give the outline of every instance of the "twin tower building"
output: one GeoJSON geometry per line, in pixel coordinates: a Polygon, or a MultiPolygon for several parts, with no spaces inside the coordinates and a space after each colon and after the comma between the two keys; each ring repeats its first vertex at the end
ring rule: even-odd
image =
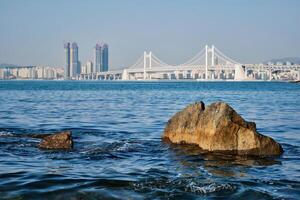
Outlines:
{"type": "Polygon", "coordinates": [[[92,73],[103,72],[108,71],[109,66],[108,53],[108,45],[106,44],[96,44],[95,48],[94,49],[94,62],[93,64],[90,60],[87,65],[88,66],[81,66],[81,62],[79,61],[78,54],[78,46],[76,42],[71,43],[67,41],[64,45],[66,61],[65,59],[64,75],[64,79],[76,79],[81,73],[85,74],[86,73],[92,73]]]}

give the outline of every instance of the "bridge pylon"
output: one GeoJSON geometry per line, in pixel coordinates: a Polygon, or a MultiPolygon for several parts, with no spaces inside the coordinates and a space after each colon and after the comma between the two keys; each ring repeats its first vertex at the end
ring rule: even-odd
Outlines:
{"type": "Polygon", "coordinates": [[[205,48],[205,79],[208,79],[208,45],[206,45],[205,48]]]}
{"type": "Polygon", "coordinates": [[[205,47],[205,79],[209,79],[209,74],[208,76],[209,70],[208,71],[209,61],[209,55],[207,54],[211,53],[211,67],[213,68],[215,64],[215,48],[213,44],[210,49],[207,44],[205,47]]]}
{"type": "Polygon", "coordinates": [[[144,53],[144,57],[143,64],[144,68],[143,75],[143,79],[146,80],[147,78],[147,68],[150,69],[152,68],[152,54],[151,50],[148,54],[145,50],[144,53]],[[149,65],[148,67],[146,66],[149,65]]]}

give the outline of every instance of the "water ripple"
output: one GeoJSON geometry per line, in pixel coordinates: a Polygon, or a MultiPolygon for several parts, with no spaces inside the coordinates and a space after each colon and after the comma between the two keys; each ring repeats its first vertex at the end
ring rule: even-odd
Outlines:
{"type": "Polygon", "coordinates": [[[245,82],[241,83],[233,82],[138,82],[98,82],[0,81],[0,198],[11,199],[157,199],[300,199],[300,122],[299,85],[275,82],[245,82]],[[285,152],[282,156],[267,158],[238,156],[204,152],[195,147],[174,145],[161,142],[160,138],[166,123],[172,115],[190,103],[202,100],[208,103],[220,100],[230,103],[245,119],[256,122],[259,131],[274,138],[282,144],[285,152]],[[74,138],[74,149],[69,151],[54,151],[40,150],[37,146],[40,139],[21,136],[25,134],[38,133],[51,133],[60,130],[72,130],[74,138]]]}

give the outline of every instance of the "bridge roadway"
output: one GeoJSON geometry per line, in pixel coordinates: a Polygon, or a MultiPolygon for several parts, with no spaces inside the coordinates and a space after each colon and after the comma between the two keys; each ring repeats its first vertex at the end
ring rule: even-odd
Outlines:
{"type": "MultiPolygon", "coordinates": [[[[155,75],[153,74],[184,73],[205,73],[206,69],[206,65],[192,65],[190,66],[172,66],[154,67],[145,69],[143,68],[130,68],[119,70],[114,70],[105,72],[101,72],[92,74],[81,74],[81,77],[85,79],[89,76],[95,77],[95,79],[121,79],[125,72],[129,75],[141,74],[145,73],[155,75]]],[[[243,67],[246,72],[250,70],[256,72],[263,72],[272,73],[276,71],[288,71],[292,70],[294,71],[298,71],[298,79],[300,76],[300,65],[274,65],[254,64],[244,64],[243,67]]],[[[235,65],[217,65],[213,66],[208,66],[207,69],[210,72],[214,71],[215,73],[222,72],[233,72],[235,69],[235,65]]]]}
{"type": "MultiPolygon", "coordinates": [[[[146,73],[171,73],[179,71],[181,72],[184,71],[205,71],[205,65],[199,66],[200,65],[195,65],[193,66],[175,66],[157,67],[153,67],[150,69],[146,69],[146,73]]],[[[144,73],[144,69],[142,68],[137,68],[135,69],[129,68],[127,69],[119,70],[115,70],[104,72],[100,72],[96,74],[100,76],[102,75],[104,76],[107,75],[116,75],[121,74],[126,70],[127,73],[144,73]]],[[[234,70],[234,66],[232,66],[224,68],[223,69],[221,65],[217,65],[214,67],[210,66],[209,65],[208,70],[213,70],[217,71],[222,70],[234,70]]]]}

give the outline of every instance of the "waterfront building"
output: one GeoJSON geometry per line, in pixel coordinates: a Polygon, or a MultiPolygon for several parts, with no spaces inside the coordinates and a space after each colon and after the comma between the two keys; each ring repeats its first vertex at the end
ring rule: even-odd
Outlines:
{"type": "Polygon", "coordinates": [[[70,72],[71,63],[70,62],[70,43],[68,42],[64,44],[65,54],[65,59],[64,74],[64,79],[69,79],[71,75],[70,72]]]}
{"type": "Polygon", "coordinates": [[[53,67],[33,66],[22,66],[20,67],[12,67],[10,68],[0,69],[0,79],[56,79],[60,78],[60,79],[64,77],[64,72],[63,68],[53,67]],[[2,74],[1,75],[1,71],[2,69],[2,74]]]}
{"type": "Polygon", "coordinates": [[[59,68],[55,67],[49,67],[39,66],[32,69],[34,70],[33,73],[34,74],[33,77],[35,79],[59,79],[57,78],[62,77],[62,73],[60,71],[59,73],[59,68]]]}
{"type": "Polygon", "coordinates": [[[19,79],[34,79],[36,75],[34,67],[30,67],[32,66],[28,67],[21,67],[16,69],[17,73],[15,75],[16,78],[19,79]]]}
{"type": "Polygon", "coordinates": [[[89,74],[93,72],[93,65],[92,61],[88,61],[86,64],[86,73],[89,74]]]}
{"type": "Polygon", "coordinates": [[[81,68],[81,74],[86,74],[86,65],[82,65],[81,68]]]}
{"type": "Polygon", "coordinates": [[[108,71],[109,66],[109,62],[108,58],[109,60],[108,46],[107,44],[103,44],[102,49],[102,63],[101,70],[99,71],[103,72],[108,71]]]}
{"type": "Polygon", "coordinates": [[[4,69],[1,69],[0,67],[0,79],[4,79],[5,75],[3,74],[5,74],[4,69]]]}
{"type": "Polygon", "coordinates": [[[96,44],[96,45],[94,49],[94,69],[92,71],[93,73],[98,72],[102,71],[101,70],[102,60],[102,48],[100,44],[96,44]]]}
{"type": "Polygon", "coordinates": [[[78,47],[77,43],[73,42],[71,46],[70,53],[70,75],[73,79],[74,78],[79,74],[80,74],[80,63],[78,57],[78,47]]]}
{"type": "Polygon", "coordinates": [[[48,79],[55,79],[56,78],[56,74],[54,69],[47,67],[45,69],[44,67],[45,73],[45,77],[43,78],[48,79]]]}
{"type": "Polygon", "coordinates": [[[17,78],[24,79],[29,77],[29,73],[27,68],[18,68],[17,71],[17,78]]]}
{"type": "MultiPolygon", "coordinates": [[[[40,79],[44,79],[45,77],[44,67],[37,67],[36,70],[37,77],[35,78],[40,79]]],[[[64,75],[66,75],[65,73],[64,75]]]]}
{"type": "Polygon", "coordinates": [[[18,68],[13,68],[13,70],[12,68],[10,72],[13,77],[17,78],[19,75],[18,76],[19,71],[18,73],[18,68]]]}

